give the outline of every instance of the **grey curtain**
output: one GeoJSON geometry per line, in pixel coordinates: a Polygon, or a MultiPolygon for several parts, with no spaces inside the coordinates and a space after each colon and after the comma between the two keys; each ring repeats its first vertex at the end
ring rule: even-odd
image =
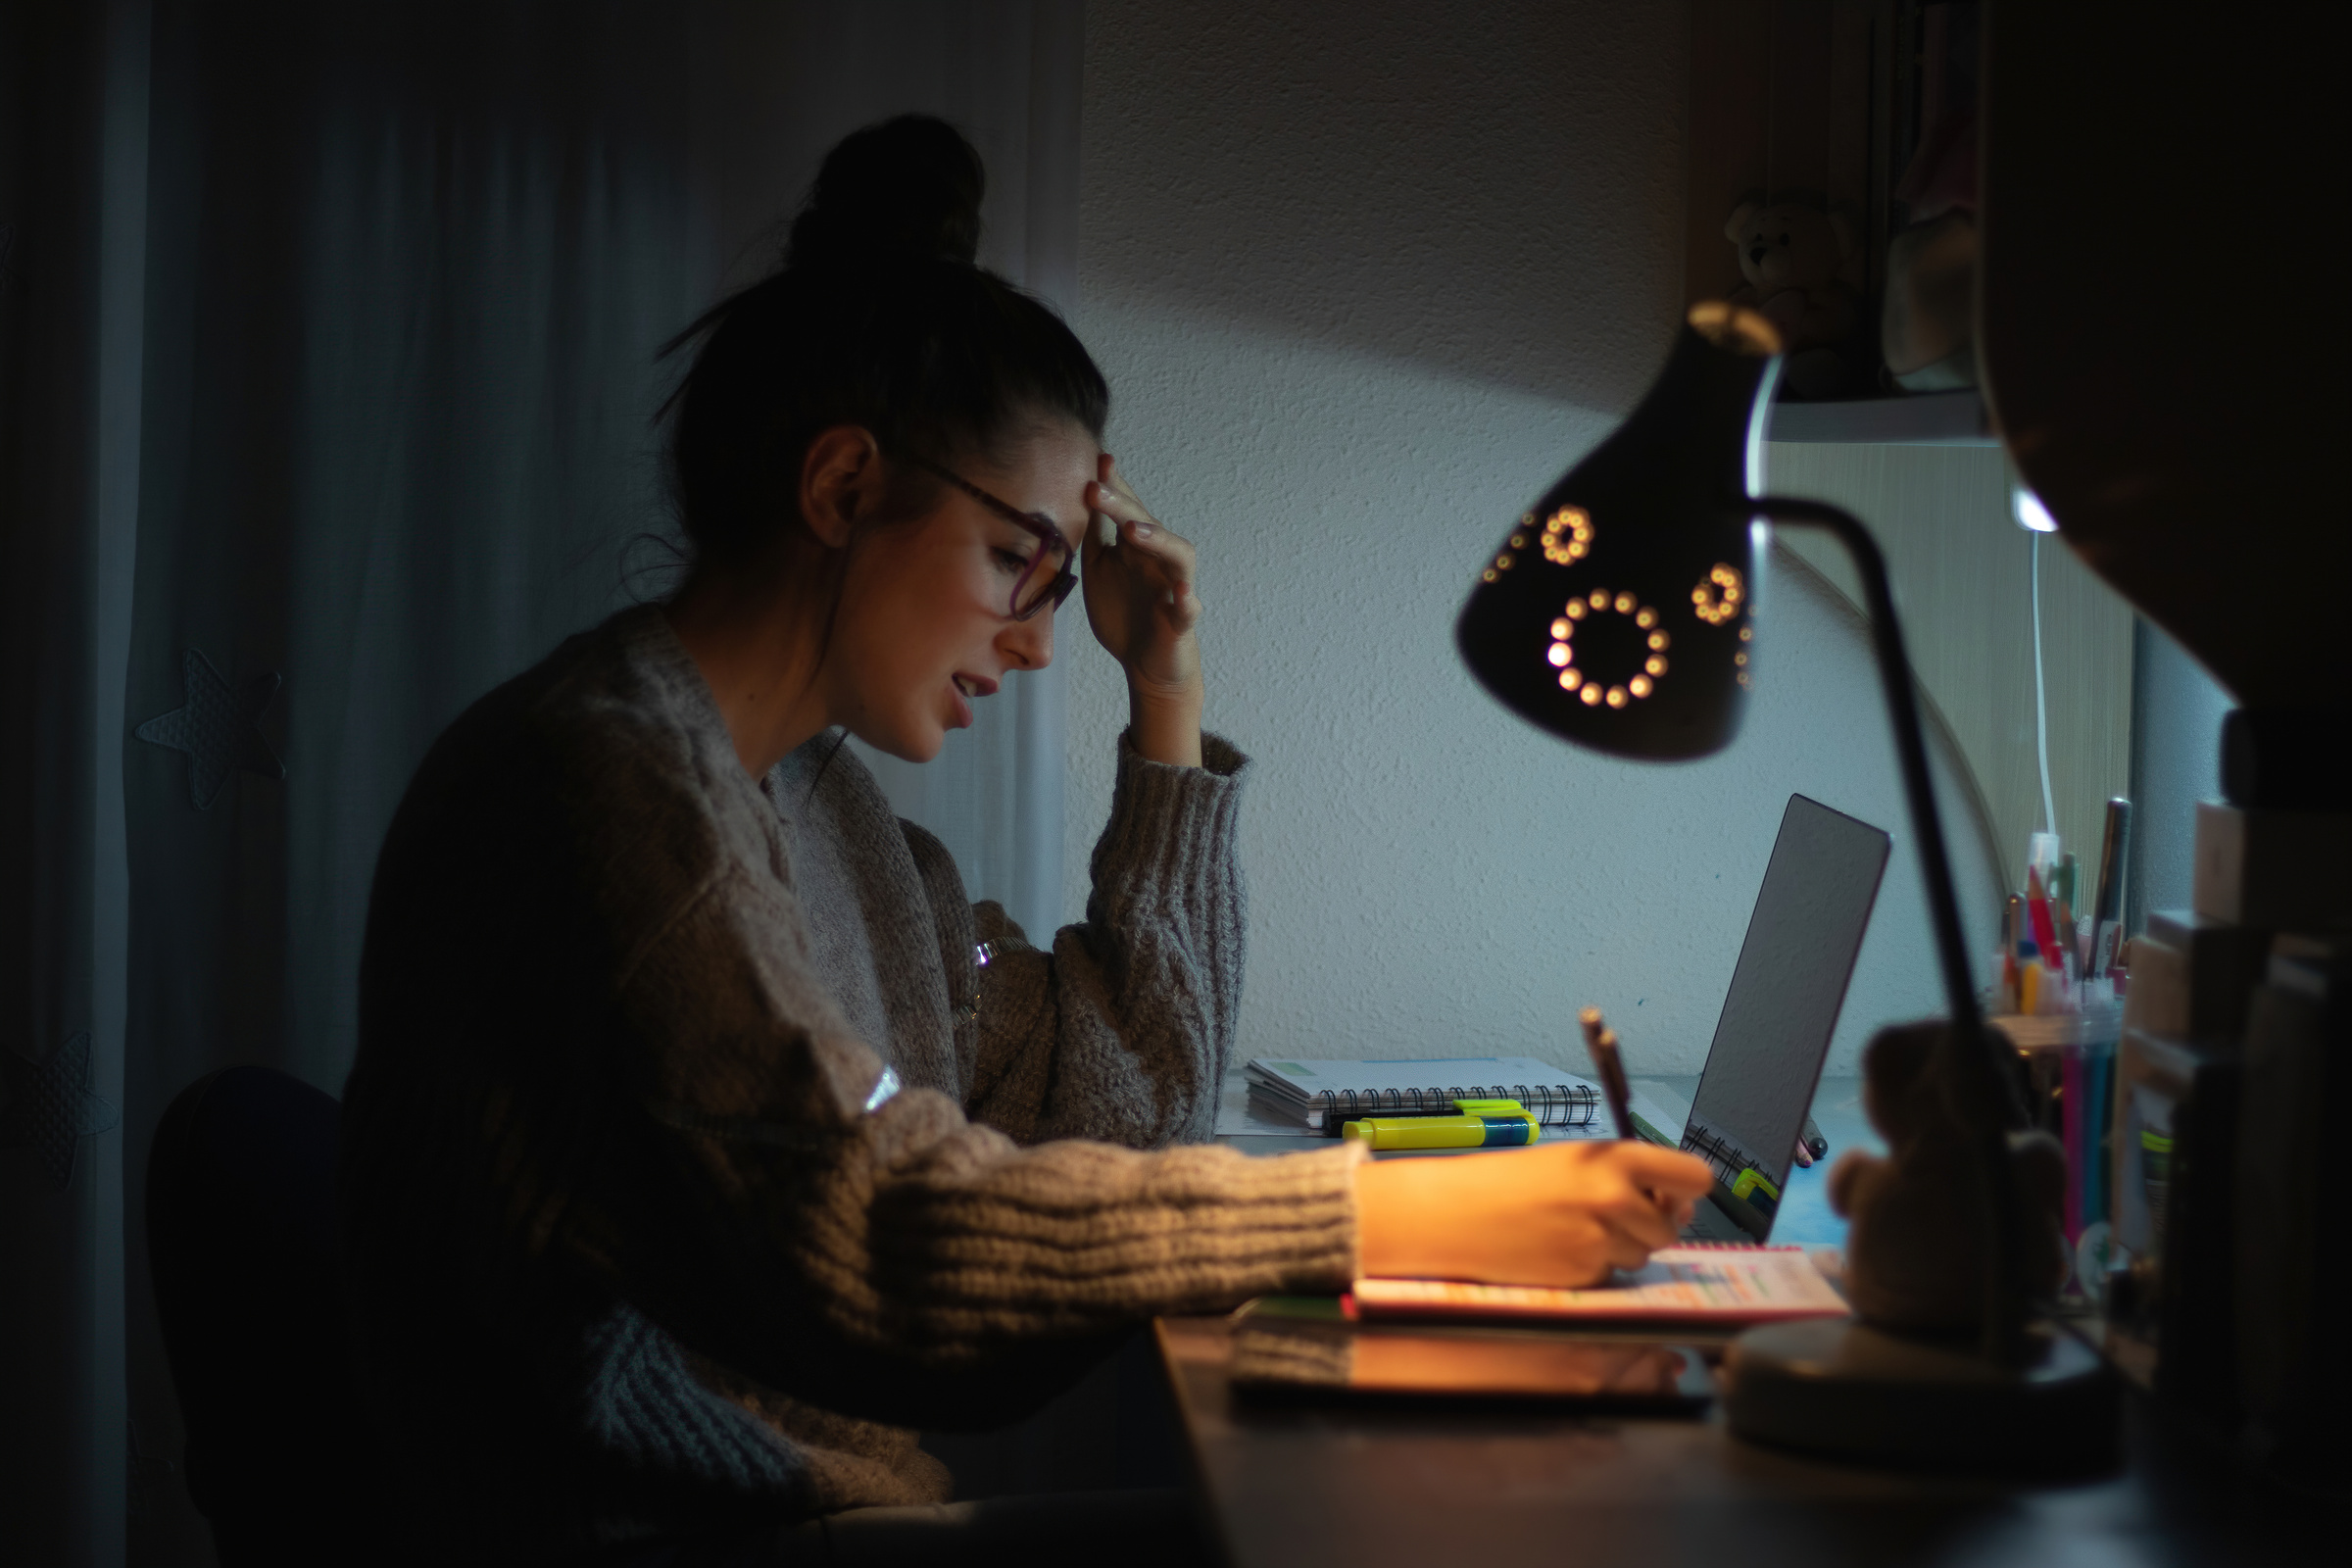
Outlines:
{"type": "MultiPolygon", "coordinates": [[[[337,1093],[353,1054],[356,964],[377,842],[431,738],[475,697],[616,608],[665,587],[664,516],[651,416],[665,385],[654,349],[725,287],[762,272],[822,150],[854,126],[906,108],[942,113],[972,134],[991,166],[987,259],[1068,308],[1074,278],[1081,7],[1064,3],[447,5],[6,0],[0,8],[0,1556],[13,1563],[205,1562],[210,1554],[177,1474],[180,1435],[146,1284],[139,1200],[149,1137],[173,1093],[216,1065],[268,1061],[337,1093]]],[[[1003,898],[1033,930],[1058,923],[1062,689],[1056,671],[1015,682],[932,769],[884,768],[900,808],[943,833],[977,896],[1003,898]]]]}

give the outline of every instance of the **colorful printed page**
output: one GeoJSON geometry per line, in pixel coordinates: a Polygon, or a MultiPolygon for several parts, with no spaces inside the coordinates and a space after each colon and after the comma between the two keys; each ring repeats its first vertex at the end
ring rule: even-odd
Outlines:
{"type": "Polygon", "coordinates": [[[1618,1273],[1609,1284],[1584,1289],[1483,1285],[1448,1281],[1385,1278],[1359,1278],[1347,1301],[1349,1315],[1364,1320],[1416,1317],[1552,1319],[1703,1323],[1730,1326],[1849,1314],[1847,1304],[1799,1247],[1685,1246],[1658,1250],[1640,1271],[1618,1273]]]}

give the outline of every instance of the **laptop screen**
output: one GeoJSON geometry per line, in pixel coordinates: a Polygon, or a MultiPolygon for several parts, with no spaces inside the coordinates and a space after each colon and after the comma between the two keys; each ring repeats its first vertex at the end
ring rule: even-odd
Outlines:
{"type": "Polygon", "coordinates": [[[1798,795],[1790,796],[1741,949],[1683,1140],[1683,1148],[1702,1154],[1716,1170],[1718,1202],[1743,1228],[1760,1237],[1769,1230],[1815,1090],[1880,884],[1891,841],[1884,831],[1798,795]]]}

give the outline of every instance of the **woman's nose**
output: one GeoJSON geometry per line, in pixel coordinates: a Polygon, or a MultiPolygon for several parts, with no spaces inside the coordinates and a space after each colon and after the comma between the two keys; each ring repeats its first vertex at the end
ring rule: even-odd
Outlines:
{"type": "Polygon", "coordinates": [[[1053,656],[1054,608],[1048,608],[1030,618],[1012,622],[999,638],[999,648],[1012,666],[1028,669],[1041,669],[1050,664],[1053,656]]]}

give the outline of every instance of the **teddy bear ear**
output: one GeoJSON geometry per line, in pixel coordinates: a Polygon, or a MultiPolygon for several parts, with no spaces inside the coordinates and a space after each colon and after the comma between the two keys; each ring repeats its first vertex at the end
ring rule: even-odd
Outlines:
{"type": "Polygon", "coordinates": [[[1743,232],[1751,220],[1760,211],[1761,203],[1751,200],[1740,204],[1727,222],[1724,233],[1727,239],[1737,243],[1743,237],[1743,232]]]}
{"type": "Polygon", "coordinates": [[[1856,246],[1856,234],[1852,223],[1844,214],[1831,213],[1828,218],[1836,240],[1839,260],[1843,261],[1851,256],[1856,246]]]}

